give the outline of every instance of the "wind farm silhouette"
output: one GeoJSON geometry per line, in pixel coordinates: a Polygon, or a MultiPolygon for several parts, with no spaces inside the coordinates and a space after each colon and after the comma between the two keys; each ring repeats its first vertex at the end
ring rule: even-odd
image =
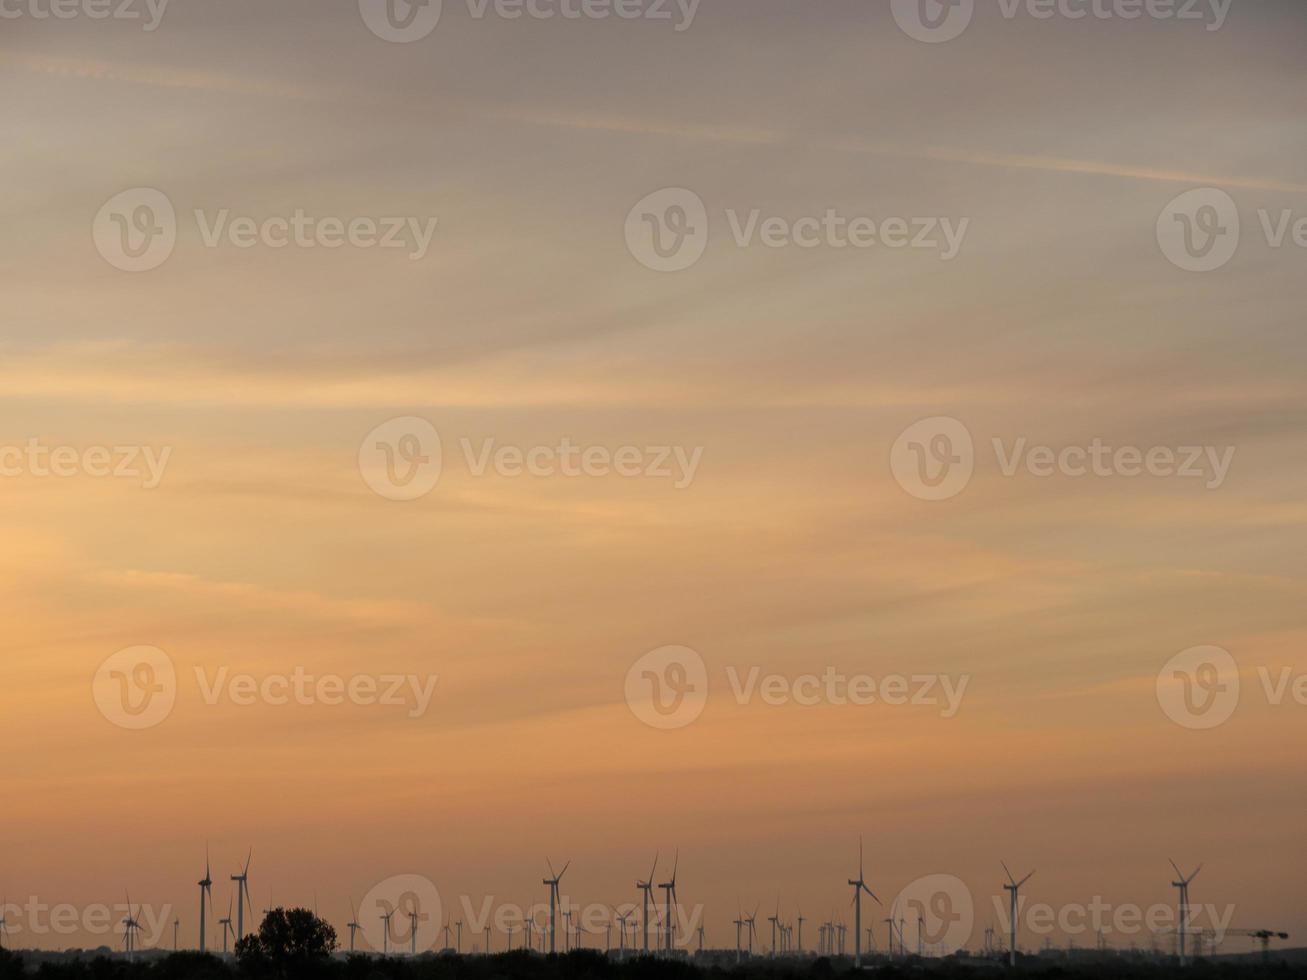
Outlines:
{"type": "MultiPolygon", "coordinates": [[[[269,907],[261,924],[250,930],[244,912],[253,910],[249,892],[253,847],[230,879],[234,887],[225,917],[214,919],[212,860],[206,849],[194,950],[180,950],[180,918],[172,920],[172,951],[142,946],[143,908],[127,894],[119,948],[95,951],[139,967],[167,956],[194,956],[257,975],[273,963],[298,964],[298,969],[356,960],[419,962],[427,958],[465,960],[529,957],[598,957],[612,968],[634,962],[749,971],[774,963],[816,971],[942,970],[963,966],[969,969],[1028,971],[1055,967],[1090,974],[1132,975],[1130,970],[1187,971],[1217,956],[1215,937],[1195,927],[1189,892],[1203,865],[1187,875],[1171,860],[1177,899],[1175,927],[1166,931],[1171,949],[1161,949],[1156,934],[1148,951],[1112,949],[1099,929],[1093,948],[1054,950],[1046,938],[1042,949],[1023,949],[1020,943],[1023,891],[1036,872],[1016,878],[1004,860],[997,862],[1004,876],[995,880],[1008,898],[1005,942],[991,924],[983,930],[983,945],[969,950],[966,941],[942,944],[927,916],[939,916],[938,906],[901,893],[888,909],[884,950],[877,948],[874,923],[864,921],[863,898],[884,905],[867,880],[863,841],[858,839],[856,873],[841,886],[851,888],[852,953],[847,953],[848,924],[836,909],[818,925],[816,948],[805,949],[802,906],[778,894],[769,917],[770,943],[757,950],[759,901],[748,914],[736,903],[734,949],[708,947],[702,905],[687,913],[678,893],[680,854],[676,854],[667,880],[656,884],[659,855],[624,902],[597,904],[607,918],[590,925],[595,905],[580,906],[562,892],[562,883],[573,863],[569,858],[558,871],[547,858],[547,902],[525,906],[496,927],[487,919],[473,924],[481,939],[465,958],[462,947],[463,919],[439,918],[411,892],[378,898],[361,909],[352,899],[348,902],[347,948],[340,951],[334,927],[318,917],[315,896],[312,910],[269,907]],[[585,936],[602,936],[602,947],[587,948],[585,936]],[[910,946],[905,930],[911,921],[917,932],[910,946]],[[508,936],[496,950],[495,929],[508,936]],[[654,887],[663,891],[661,907],[654,899],[654,887]],[[368,931],[374,916],[381,928],[368,931]],[[210,933],[216,923],[221,941],[210,933]]],[[[1223,958],[1223,967],[1247,965],[1264,969],[1272,963],[1272,943],[1288,940],[1287,932],[1264,928],[1228,928],[1225,933],[1259,943],[1261,952],[1223,958]]],[[[0,905],[0,980],[13,963],[11,905],[0,905]]],[[[28,950],[23,955],[44,963],[57,954],[28,950]]],[[[1286,970],[1307,970],[1307,957],[1299,962],[1286,970]]]]}

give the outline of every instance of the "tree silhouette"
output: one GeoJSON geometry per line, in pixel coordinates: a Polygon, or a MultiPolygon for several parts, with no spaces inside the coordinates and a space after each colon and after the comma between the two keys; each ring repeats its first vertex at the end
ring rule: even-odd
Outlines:
{"type": "Polygon", "coordinates": [[[257,933],[239,940],[235,947],[235,954],[241,966],[250,972],[264,972],[269,968],[282,976],[301,973],[305,969],[326,960],[339,947],[335,928],[306,909],[285,909],[279,908],[267,913],[257,933]]]}

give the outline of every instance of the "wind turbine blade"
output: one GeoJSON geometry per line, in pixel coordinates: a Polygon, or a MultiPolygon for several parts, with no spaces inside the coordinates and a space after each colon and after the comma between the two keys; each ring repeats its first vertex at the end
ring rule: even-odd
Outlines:
{"type": "Polygon", "coordinates": [[[656,852],[654,862],[647,880],[651,884],[654,880],[657,866],[660,855],[660,852],[656,852]]]}
{"type": "Polygon", "coordinates": [[[552,863],[547,857],[547,865],[549,868],[551,878],[557,879],[558,877],[557,873],[553,869],[552,863]]]}
{"type": "Polygon", "coordinates": [[[864,864],[863,859],[863,840],[860,834],[859,841],[859,878],[860,880],[864,878],[864,873],[863,868],[864,864]]]}
{"type": "Polygon", "coordinates": [[[867,893],[870,896],[876,901],[878,905],[884,905],[881,901],[870,888],[865,885],[865,882],[862,887],[867,893]]]}
{"type": "Polygon", "coordinates": [[[1190,876],[1187,880],[1191,882],[1196,878],[1203,868],[1201,863],[1190,876]]]}
{"type": "Polygon", "coordinates": [[[1005,862],[1001,862],[1004,870],[1008,877],[1010,883],[1015,884],[1015,880],[1007,866],[1005,862]]]}
{"type": "Polygon", "coordinates": [[[1183,880],[1183,874],[1179,868],[1173,860],[1169,860],[1169,862],[1173,868],[1176,874],[1179,879],[1183,880]]]}
{"type": "Polygon", "coordinates": [[[560,882],[562,877],[566,872],[570,866],[571,861],[569,860],[564,866],[563,870],[559,874],[557,877],[560,882]]]}
{"type": "Polygon", "coordinates": [[[1032,871],[1019,882],[1016,883],[1018,888],[1032,878],[1036,871],[1032,871]]]}

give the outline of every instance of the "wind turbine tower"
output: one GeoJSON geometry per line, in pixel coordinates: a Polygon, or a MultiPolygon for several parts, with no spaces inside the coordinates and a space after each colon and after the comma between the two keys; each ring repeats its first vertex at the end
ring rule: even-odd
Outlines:
{"type": "Polygon", "coordinates": [[[232,911],[232,902],[229,898],[229,908],[227,917],[219,920],[219,924],[223,927],[223,955],[226,956],[228,952],[228,938],[232,931],[232,921],[231,917],[232,911]]]}
{"type": "Polygon", "coordinates": [[[361,927],[357,920],[357,913],[356,908],[351,899],[351,919],[347,924],[350,934],[350,952],[352,956],[355,952],[356,946],[356,936],[358,931],[361,927]]]}
{"type": "Polygon", "coordinates": [[[679,852],[677,852],[672,875],[670,881],[658,886],[665,892],[665,913],[666,921],[665,950],[669,955],[673,953],[675,944],[675,918],[673,912],[673,904],[677,897],[676,891],[677,871],[679,864],[679,852]]]}
{"type": "Polygon", "coordinates": [[[1017,955],[1017,940],[1019,893],[1020,888],[1032,877],[1035,872],[1031,872],[1018,882],[1003,862],[1004,870],[1008,877],[1010,883],[1002,885],[1004,889],[1010,893],[1010,928],[1009,967],[1015,967],[1017,955]]]}
{"type": "Polygon", "coordinates": [[[550,871],[552,877],[541,882],[550,888],[549,944],[549,952],[552,954],[556,953],[556,923],[557,909],[559,902],[559,888],[561,879],[570,865],[570,859],[565,865],[562,872],[555,873],[551,863],[547,860],[550,871]]]}
{"type": "Polygon", "coordinates": [[[244,913],[247,906],[253,911],[248,889],[249,881],[249,870],[252,859],[252,848],[251,848],[244,868],[240,874],[231,876],[231,880],[238,884],[237,913],[237,927],[236,936],[237,942],[245,937],[244,913]]]}
{"type": "Polygon", "coordinates": [[[1178,879],[1172,885],[1179,891],[1178,944],[1179,961],[1181,966],[1187,965],[1186,931],[1189,909],[1189,896],[1188,891],[1190,883],[1194,880],[1202,869],[1201,864],[1186,878],[1175,863],[1171,861],[1171,865],[1175,871],[1178,879]]]}
{"type": "Polygon", "coordinates": [[[204,879],[197,883],[201,890],[200,901],[199,934],[199,953],[204,954],[207,950],[207,911],[212,905],[212,887],[211,868],[209,854],[206,848],[206,870],[204,879]]]}
{"type": "Polygon", "coordinates": [[[649,913],[650,907],[653,902],[652,896],[653,884],[659,856],[656,852],[654,864],[646,881],[636,881],[636,887],[642,892],[643,906],[642,926],[643,930],[643,943],[642,950],[646,956],[649,952],[649,913]]]}
{"type": "Polygon", "coordinates": [[[862,954],[861,935],[862,931],[861,900],[864,891],[878,904],[882,904],[878,898],[866,885],[863,867],[863,844],[860,836],[859,841],[859,861],[858,878],[848,881],[848,885],[854,888],[855,922],[854,926],[855,942],[855,969],[861,969],[862,954]]]}

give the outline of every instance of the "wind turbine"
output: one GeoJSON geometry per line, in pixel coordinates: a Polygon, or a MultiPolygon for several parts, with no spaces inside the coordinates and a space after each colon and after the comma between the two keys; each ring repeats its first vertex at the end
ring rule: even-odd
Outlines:
{"type": "Polygon", "coordinates": [[[124,947],[128,960],[132,962],[136,948],[136,938],[140,927],[128,893],[127,898],[127,917],[123,923],[125,928],[124,947]]]}
{"type": "Polygon", "coordinates": [[[748,954],[751,959],[753,955],[753,940],[756,933],[756,918],[758,907],[757,905],[753,914],[745,919],[746,924],[748,928],[748,954]]]}
{"type": "Polygon", "coordinates": [[[779,909],[780,899],[778,895],[775,913],[768,918],[771,928],[771,957],[775,959],[778,953],[777,944],[777,928],[780,923],[779,914],[779,909]]]}
{"type": "Polygon", "coordinates": [[[628,919],[632,917],[633,912],[629,912],[625,914],[617,914],[617,919],[619,923],[619,958],[624,960],[626,951],[625,946],[628,919]]]}
{"type": "Polygon", "coordinates": [[[666,927],[665,948],[669,955],[673,952],[675,944],[675,919],[673,915],[673,903],[676,899],[677,869],[679,865],[679,850],[675,858],[673,871],[670,881],[659,886],[665,893],[666,927]]]}
{"type": "Polygon", "coordinates": [[[417,957],[417,929],[418,913],[412,910],[409,914],[411,933],[411,956],[417,957]]]}
{"type": "Polygon", "coordinates": [[[4,914],[7,907],[7,897],[0,904],[0,950],[4,950],[4,939],[7,934],[7,922],[4,914]]]}
{"type": "Polygon", "coordinates": [[[551,863],[547,858],[547,863],[552,877],[541,882],[550,888],[549,944],[549,954],[556,954],[556,910],[559,899],[559,888],[561,879],[570,865],[570,859],[565,865],[562,872],[555,873],[551,863]]]}
{"type": "Polygon", "coordinates": [[[463,924],[462,920],[460,920],[455,923],[456,929],[456,953],[461,956],[461,939],[463,924]]]}
{"type": "Polygon", "coordinates": [[[643,929],[643,952],[646,956],[649,952],[648,924],[649,920],[649,910],[652,900],[653,883],[658,861],[658,855],[656,852],[654,864],[648,877],[645,881],[636,881],[636,887],[642,892],[643,902],[643,915],[642,919],[643,929]]]}
{"type": "Polygon", "coordinates": [[[240,874],[231,876],[231,881],[238,883],[237,914],[237,930],[236,937],[238,941],[245,937],[244,914],[247,905],[253,911],[248,889],[249,869],[252,859],[252,848],[251,848],[244,868],[240,874]]]}
{"type": "Polygon", "coordinates": [[[228,936],[232,931],[232,921],[231,917],[232,911],[232,901],[229,897],[229,908],[227,917],[219,920],[219,924],[223,927],[223,955],[226,956],[228,952],[228,936]]]}
{"type": "Polygon", "coordinates": [[[447,919],[443,929],[445,939],[444,944],[444,949],[447,950],[450,948],[450,919],[447,915],[447,919]]]}
{"type": "Polygon", "coordinates": [[[396,910],[392,910],[389,912],[384,913],[380,916],[384,923],[383,944],[383,956],[388,956],[391,920],[396,910]]]}
{"type": "Polygon", "coordinates": [[[213,875],[210,870],[209,857],[209,850],[206,846],[204,850],[204,880],[198,883],[200,887],[200,954],[206,953],[209,947],[208,918],[208,910],[213,907],[213,875]],[[206,897],[208,900],[207,907],[205,901],[206,897]]]}
{"type": "Polygon", "coordinates": [[[1201,864],[1186,878],[1173,860],[1169,862],[1175,871],[1178,879],[1172,884],[1179,892],[1179,929],[1178,934],[1180,966],[1187,966],[1186,935],[1186,926],[1188,917],[1189,903],[1188,889],[1191,882],[1195,879],[1202,869],[1201,864]]]}
{"type": "Polygon", "coordinates": [[[1009,884],[1002,885],[1004,889],[1010,893],[1010,936],[1009,965],[1015,968],[1017,955],[1018,897],[1020,887],[1030,879],[1035,872],[1031,872],[1018,882],[1004,863],[1001,862],[1009,880],[1009,884]]]}
{"type": "Polygon", "coordinates": [[[357,911],[351,898],[351,919],[347,924],[350,934],[350,954],[354,955],[356,946],[356,934],[361,927],[357,920],[357,911]]]}
{"type": "Polygon", "coordinates": [[[864,879],[863,850],[862,838],[859,837],[859,861],[858,878],[848,881],[848,885],[854,887],[855,922],[854,926],[855,938],[855,969],[861,969],[861,896],[864,891],[876,901],[878,905],[882,904],[877,896],[867,886],[864,879]]]}
{"type": "Polygon", "coordinates": [[[737,902],[737,919],[732,921],[736,928],[736,961],[738,965],[741,961],[741,956],[742,952],[741,943],[741,930],[747,921],[743,918],[742,911],[737,902]]]}
{"type": "Polygon", "coordinates": [[[798,932],[797,933],[797,951],[800,956],[804,954],[803,945],[803,941],[802,930],[805,919],[802,915],[801,909],[796,902],[798,932]]]}

